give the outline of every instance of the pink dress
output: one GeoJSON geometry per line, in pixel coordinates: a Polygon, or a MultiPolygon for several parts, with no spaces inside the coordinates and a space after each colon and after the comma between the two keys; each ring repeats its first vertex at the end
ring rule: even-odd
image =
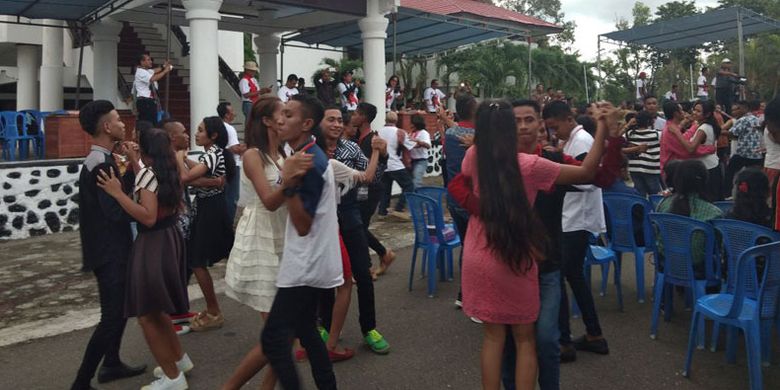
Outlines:
{"type": "MultiPolygon", "coordinates": [[[[508,324],[528,324],[537,321],[540,305],[537,264],[533,262],[532,268],[524,273],[515,273],[509,266],[494,255],[488,246],[482,222],[478,216],[472,215],[469,220],[464,245],[462,276],[463,309],[466,315],[477,318],[487,323],[508,324]]],[[[532,206],[538,192],[549,190],[553,185],[560,172],[560,165],[538,156],[521,153],[517,155],[527,198],[532,206]]],[[[472,179],[474,191],[478,194],[477,159],[475,147],[471,147],[466,153],[462,166],[462,173],[472,179]]]]}

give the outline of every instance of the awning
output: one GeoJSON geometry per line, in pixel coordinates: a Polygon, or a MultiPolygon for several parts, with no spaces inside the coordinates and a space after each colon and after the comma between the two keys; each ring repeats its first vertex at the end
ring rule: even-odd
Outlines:
{"type": "MultiPolygon", "coordinates": [[[[469,44],[502,37],[528,37],[545,35],[562,31],[562,27],[488,4],[467,0],[447,0],[437,1],[403,0],[395,15],[390,15],[391,20],[387,28],[386,50],[387,56],[392,56],[394,45],[397,54],[426,55],[469,44]]],[[[321,44],[353,50],[362,50],[363,43],[360,29],[357,23],[352,21],[301,30],[285,35],[285,41],[296,41],[312,45],[321,44]]]]}
{"type": "Polygon", "coordinates": [[[132,0],[0,0],[0,15],[8,15],[33,19],[51,19],[69,21],[78,21],[89,23],[109,14],[118,8],[130,2],[132,0]]]}
{"type": "Polygon", "coordinates": [[[743,37],[780,29],[780,21],[764,16],[753,11],[742,7],[723,8],[699,14],[651,24],[620,31],[612,32],[601,36],[609,39],[633,44],[650,46],[662,49],[673,49],[697,46],[707,42],[733,40],[738,38],[738,21],[741,20],[743,37]]]}

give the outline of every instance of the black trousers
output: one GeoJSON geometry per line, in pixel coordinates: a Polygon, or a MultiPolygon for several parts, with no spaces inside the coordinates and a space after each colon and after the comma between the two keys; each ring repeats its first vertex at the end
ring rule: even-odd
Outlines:
{"type": "Polygon", "coordinates": [[[291,353],[293,337],[299,338],[307,353],[313,377],[318,389],[323,390],[330,390],[337,389],[334,371],[325,345],[320,337],[316,327],[316,318],[318,298],[326,290],[307,286],[300,287],[279,288],[275,298],[267,321],[261,335],[262,348],[276,374],[283,389],[288,390],[297,390],[302,388],[291,353]]]}
{"type": "Polygon", "coordinates": [[[400,212],[404,210],[406,200],[404,195],[415,190],[411,175],[406,169],[389,172],[384,173],[382,178],[384,189],[384,195],[383,195],[379,206],[380,214],[386,214],[388,208],[390,203],[392,192],[392,185],[394,181],[398,183],[402,190],[402,194],[398,199],[394,210],[400,212]]]}
{"type": "Polygon", "coordinates": [[[731,111],[733,98],[734,98],[734,90],[730,89],[716,89],[716,103],[721,105],[722,110],[728,114],[728,115],[732,115],[731,111]]]}
{"type": "Polygon", "coordinates": [[[586,327],[587,334],[591,336],[601,336],[602,333],[591,290],[586,283],[584,273],[584,261],[591,232],[582,230],[571,232],[563,232],[561,243],[561,255],[562,259],[561,270],[561,302],[559,311],[560,344],[569,346],[572,342],[569,318],[569,304],[564,281],[568,281],[574,296],[581,310],[583,321],[586,327]]]}
{"type": "Polygon", "coordinates": [[[378,254],[381,257],[385,255],[387,251],[385,247],[381,243],[369,230],[369,226],[373,215],[376,211],[378,205],[383,195],[384,188],[380,182],[369,186],[367,199],[359,202],[359,206],[362,223],[368,243],[368,246],[378,254]]]}
{"type": "Polygon", "coordinates": [[[138,97],[136,100],[136,107],[138,112],[137,116],[139,121],[147,121],[153,124],[153,125],[157,125],[157,104],[154,99],[142,97],[138,97]]]}
{"type": "Polygon", "coordinates": [[[363,227],[359,226],[352,229],[343,229],[341,232],[343,240],[348,252],[353,275],[356,282],[359,311],[359,321],[362,333],[365,334],[376,328],[376,318],[374,286],[370,271],[371,263],[367,239],[363,227]]]}
{"type": "Polygon", "coordinates": [[[126,323],[126,319],[124,315],[124,306],[126,275],[126,262],[112,261],[93,271],[97,280],[101,312],[100,320],[89,341],[75,381],[72,389],[80,389],[89,388],[90,381],[94,376],[98,366],[102,360],[104,366],[109,367],[120,365],[119,351],[126,323]]]}

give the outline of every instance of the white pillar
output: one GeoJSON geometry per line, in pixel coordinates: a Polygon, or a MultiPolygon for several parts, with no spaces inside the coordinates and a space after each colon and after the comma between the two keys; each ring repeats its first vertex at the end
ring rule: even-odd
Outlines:
{"type": "Polygon", "coordinates": [[[93,58],[93,75],[92,80],[93,96],[93,100],[107,100],[111,102],[116,106],[119,100],[117,82],[118,82],[117,63],[117,46],[120,39],[119,34],[122,28],[121,24],[108,18],[105,18],[89,27],[92,34],[93,58]]]}
{"type": "MultiPolygon", "coordinates": [[[[64,84],[63,77],[63,48],[64,46],[63,35],[64,28],[54,27],[43,27],[42,32],[42,59],[40,71],[40,109],[43,111],[54,111],[64,109],[64,103],[63,88],[64,84]]],[[[46,19],[42,22],[47,25],[62,25],[61,21],[46,19]]]]}
{"type": "MultiPolygon", "coordinates": [[[[362,34],[363,44],[363,55],[365,83],[364,90],[364,101],[376,106],[378,114],[384,112],[385,102],[385,52],[385,40],[387,36],[386,32],[389,21],[384,17],[386,0],[367,0],[367,16],[358,22],[362,34]]],[[[383,125],[384,119],[383,115],[378,115],[372,123],[372,128],[376,129],[383,125]]]]}
{"type": "Polygon", "coordinates": [[[219,102],[218,41],[218,22],[220,18],[219,10],[223,0],[184,0],[182,3],[186,10],[185,16],[189,23],[190,33],[190,112],[191,122],[190,126],[192,147],[195,147],[195,134],[197,126],[204,117],[216,115],[216,108],[219,102]]]}
{"type": "Polygon", "coordinates": [[[258,64],[259,70],[258,81],[261,88],[271,86],[275,94],[277,90],[278,71],[277,68],[277,60],[281,38],[280,36],[272,33],[266,33],[255,36],[254,41],[258,51],[258,64]]]}
{"type": "Polygon", "coordinates": [[[32,45],[25,45],[21,44],[17,46],[17,65],[18,73],[17,90],[16,107],[17,111],[29,109],[38,109],[39,105],[38,74],[40,64],[39,47],[32,45]]]}

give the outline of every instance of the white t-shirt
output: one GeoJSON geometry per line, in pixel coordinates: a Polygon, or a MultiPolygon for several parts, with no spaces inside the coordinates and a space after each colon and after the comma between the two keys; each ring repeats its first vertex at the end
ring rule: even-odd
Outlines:
{"type": "Polygon", "coordinates": [[[677,95],[676,93],[671,91],[667,91],[666,95],[665,93],[665,98],[668,100],[673,101],[677,101],[677,95]]]}
{"type": "Polygon", "coordinates": [[[278,92],[278,96],[279,98],[283,103],[289,101],[292,96],[299,94],[299,92],[297,88],[289,88],[285,85],[280,88],[278,92]]]}
{"type": "MultiPolygon", "coordinates": [[[[395,126],[385,126],[378,131],[379,136],[387,142],[387,147],[388,159],[386,172],[392,172],[405,169],[405,167],[398,152],[398,136],[397,136],[399,129],[395,126]]],[[[404,141],[403,145],[408,149],[411,150],[416,144],[408,138],[408,134],[404,131],[401,132],[404,134],[404,141]]]]}
{"type": "Polygon", "coordinates": [[[401,93],[394,90],[394,88],[388,87],[387,87],[385,92],[386,96],[385,95],[386,101],[386,112],[389,112],[394,105],[394,102],[397,97],[401,96],[401,93]]]}
{"type": "MultiPolygon", "coordinates": [[[[357,95],[359,91],[359,88],[355,87],[354,90],[348,93],[344,93],[348,90],[348,86],[342,82],[337,85],[337,87],[339,94],[342,107],[349,111],[355,111],[359,102],[357,95]]],[[[348,85],[353,87],[353,82],[348,85]]]]}
{"type": "MultiPolygon", "coordinates": [[[[420,159],[428,159],[428,149],[421,147],[415,147],[410,150],[410,155],[411,159],[415,160],[420,159]]],[[[431,143],[430,135],[427,130],[423,129],[412,134],[411,139],[421,141],[428,144],[430,147],[431,143]]]]}
{"type": "MultiPolygon", "coordinates": [[[[251,99],[243,96],[243,95],[248,93],[251,91],[250,84],[250,83],[247,78],[242,78],[239,82],[239,89],[242,95],[242,101],[251,101],[251,99]]],[[[256,78],[252,77],[251,79],[252,85],[253,83],[255,87],[259,92],[259,84],[256,78]]]]}
{"type": "Polygon", "coordinates": [[[666,123],[666,121],[665,119],[660,117],[661,116],[657,116],[654,122],[654,129],[660,132],[662,132],[665,127],[666,123]]]}
{"type": "Polygon", "coordinates": [[[428,112],[435,113],[437,108],[442,105],[441,100],[447,96],[441,90],[428,87],[424,92],[424,98],[427,108],[428,112]]]}
{"type": "MultiPolygon", "coordinates": [[[[239,142],[236,129],[229,123],[223,121],[227,132],[228,140],[225,148],[229,148],[231,147],[239,144],[239,142]]],[[[237,166],[240,166],[241,162],[240,156],[236,154],[233,154],[234,161],[237,166]]]]}
{"type": "Polygon", "coordinates": [[[697,96],[703,97],[707,97],[708,95],[707,80],[705,76],[704,75],[700,75],[697,81],[697,96]]]}
{"type": "Polygon", "coordinates": [[[641,90],[645,85],[645,81],[642,79],[637,79],[636,82],[636,99],[642,99],[643,97],[641,91],[641,90]]]}
{"type": "Polygon", "coordinates": [[[362,174],[362,172],[351,168],[335,159],[330,159],[329,162],[334,173],[334,178],[336,185],[336,187],[340,189],[340,196],[337,197],[337,203],[340,203],[341,197],[343,196],[359,184],[358,179],[362,174]]]}
{"type": "MultiPolygon", "coordinates": [[[[133,87],[136,92],[137,97],[152,98],[151,92],[150,85],[151,79],[154,74],[154,69],[146,69],[138,67],[135,72],[133,87]]],[[[157,86],[157,82],[154,82],[155,89],[157,86]]]]}
{"type": "MultiPolygon", "coordinates": [[[[606,232],[601,189],[593,185],[576,185],[581,192],[567,192],[564,199],[562,214],[562,232],[570,232],[584,230],[594,233],[602,233],[606,232]]],[[[572,132],[570,138],[564,145],[563,152],[575,158],[590,151],[594,141],[592,136],[583,130],[582,126],[577,126],[572,132]]]]}
{"type": "Polygon", "coordinates": [[[780,143],[776,143],[770,138],[768,130],[765,129],[763,137],[764,137],[764,144],[766,149],[765,162],[764,166],[767,168],[776,169],[780,169],[780,143]]]}
{"type": "MultiPolygon", "coordinates": [[[[712,126],[706,123],[700,125],[696,132],[702,132],[706,135],[706,139],[702,143],[702,145],[716,145],[717,140],[714,134],[714,130],[712,126]]],[[[703,162],[705,166],[708,170],[712,169],[718,166],[719,162],[716,152],[705,156],[697,157],[695,159],[703,162]]]]}

